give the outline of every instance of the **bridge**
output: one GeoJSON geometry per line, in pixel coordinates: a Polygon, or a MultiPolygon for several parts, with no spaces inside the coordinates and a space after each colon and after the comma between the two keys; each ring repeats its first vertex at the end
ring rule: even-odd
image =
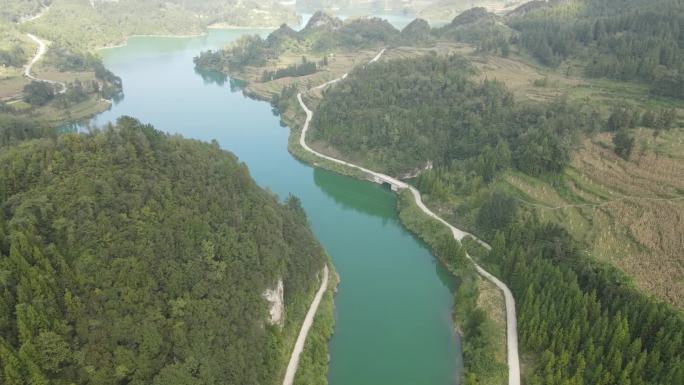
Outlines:
{"type": "Polygon", "coordinates": [[[395,192],[399,192],[405,189],[409,186],[405,183],[396,179],[383,174],[375,173],[371,173],[369,180],[375,183],[382,185],[387,185],[395,192]]]}

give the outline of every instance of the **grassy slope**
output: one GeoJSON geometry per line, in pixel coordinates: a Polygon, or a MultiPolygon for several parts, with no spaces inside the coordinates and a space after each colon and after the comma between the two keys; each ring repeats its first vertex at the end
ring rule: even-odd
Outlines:
{"type": "Polygon", "coordinates": [[[637,129],[637,149],[627,162],[613,154],[609,133],[586,139],[574,156],[571,167],[567,169],[562,182],[554,186],[543,181],[516,174],[509,175],[504,181],[519,195],[525,209],[537,212],[544,219],[563,224],[575,237],[588,245],[590,253],[598,259],[610,262],[631,277],[640,289],[680,308],[684,308],[684,263],[681,252],[684,248],[684,184],[684,129],[674,129],[655,139],[648,129],[637,129]]]}
{"type": "Polygon", "coordinates": [[[565,171],[560,186],[518,173],[508,174],[499,187],[509,190],[519,197],[525,209],[535,211],[540,217],[563,225],[578,239],[586,243],[591,254],[603,261],[609,262],[630,276],[640,289],[680,308],[684,308],[684,262],[681,251],[684,247],[684,220],[684,192],[684,131],[681,127],[684,110],[679,102],[672,99],[650,95],[648,87],[642,84],[604,79],[587,79],[578,75],[579,70],[570,63],[553,70],[543,67],[522,52],[514,52],[510,58],[491,56],[481,57],[471,51],[470,56],[481,71],[480,78],[503,80],[520,100],[549,101],[562,96],[601,107],[603,113],[608,114],[613,106],[624,105],[635,109],[679,108],[680,128],[668,131],[655,138],[651,129],[639,128],[635,131],[636,143],[631,159],[626,161],[614,155],[611,134],[605,133],[585,138],[574,154],[571,166],[565,171]],[[545,80],[543,85],[535,85],[535,81],[545,80]]]}

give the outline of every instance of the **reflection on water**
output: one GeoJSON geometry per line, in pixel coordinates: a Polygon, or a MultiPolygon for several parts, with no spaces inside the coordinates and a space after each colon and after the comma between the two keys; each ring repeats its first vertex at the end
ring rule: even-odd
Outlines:
{"type": "Polygon", "coordinates": [[[379,186],[374,184],[348,177],[343,177],[349,179],[348,183],[344,185],[339,183],[340,175],[331,172],[320,168],[314,168],[314,183],[328,196],[345,209],[354,210],[358,212],[383,218],[394,217],[395,211],[396,199],[394,193],[379,186]],[[352,189],[347,185],[350,184],[354,185],[352,189]],[[371,194],[369,190],[375,190],[371,194]],[[383,191],[384,193],[380,193],[377,191],[383,191]]]}
{"type": "MultiPolygon", "coordinates": [[[[194,72],[201,77],[206,85],[215,84],[221,86],[225,84],[228,79],[226,75],[221,72],[212,70],[202,70],[196,67],[195,68],[194,72]]],[[[231,90],[233,89],[232,84],[232,79],[231,82],[231,90]]]]}

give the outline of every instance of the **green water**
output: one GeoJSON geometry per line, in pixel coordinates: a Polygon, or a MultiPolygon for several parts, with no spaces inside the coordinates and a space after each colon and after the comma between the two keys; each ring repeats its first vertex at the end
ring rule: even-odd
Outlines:
{"type": "Polygon", "coordinates": [[[316,235],[332,258],[341,279],[336,301],[336,330],[330,345],[330,384],[338,385],[444,385],[457,383],[461,364],[460,346],[451,321],[453,282],[447,273],[439,266],[423,244],[401,227],[395,211],[396,196],[379,186],[310,167],[295,160],[286,150],[288,129],[280,126],[267,103],[245,98],[227,82],[215,77],[203,77],[194,72],[192,58],[200,51],[219,47],[249,31],[216,30],[203,37],[185,39],[169,38],[135,38],[125,47],[102,51],[107,67],[123,78],[125,97],[109,111],[98,116],[91,124],[101,125],[123,115],[130,115],[168,132],[207,141],[215,138],[223,148],[231,151],[247,164],[257,182],[282,197],[292,193],[300,197],[316,235]]]}

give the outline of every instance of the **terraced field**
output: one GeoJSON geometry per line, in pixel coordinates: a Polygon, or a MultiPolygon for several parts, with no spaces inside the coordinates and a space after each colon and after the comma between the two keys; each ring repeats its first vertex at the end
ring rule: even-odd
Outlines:
{"type": "Polygon", "coordinates": [[[612,263],[632,278],[639,288],[680,308],[684,307],[684,214],[684,129],[672,129],[654,138],[652,129],[637,129],[636,150],[628,162],[613,154],[610,134],[604,133],[584,141],[581,148],[577,151],[561,185],[557,187],[522,175],[508,175],[507,182],[520,193],[523,206],[538,213],[542,218],[561,223],[589,246],[589,252],[597,258],[612,263]]]}

